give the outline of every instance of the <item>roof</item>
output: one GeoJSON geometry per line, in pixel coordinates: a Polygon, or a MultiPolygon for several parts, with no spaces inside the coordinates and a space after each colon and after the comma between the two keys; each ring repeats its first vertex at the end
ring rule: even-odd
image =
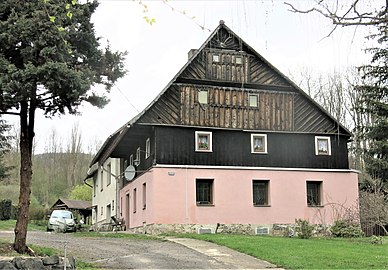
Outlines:
{"type": "MultiPolygon", "coordinates": [[[[291,86],[297,92],[307,99],[313,106],[334,123],[340,134],[350,137],[351,133],[332,116],[321,106],[316,102],[298,86],[252,48],[230,29],[221,20],[219,25],[211,34],[198,50],[191,50],[190,53],[191,56],[187,62],[159,94],[145,109],[121,127],[115,132],[107,138],[107,139],[94,157],[90,165],[91,166],[100,160],[105,161],[130,129],[137,123],[141,123],[140,119],[155,105],[172,85],[183,81],[185,80],[179,77],[185,72],[200,53],[206,48],[218,48],[214,43],[215,39],[225,31],[231,36],[238,45],[234,44],[236,50],[240,50],[244,49],[253,55],[269,68],[272,72],[278,76],[285,82],[291,86]]],[[[157,123],[148,123],[152,125],[157,123]]]]}
{"type": "Polygon", "coordinates": [[[51,208],[52,209],[69,209],[82,210],[91,209],[92,205],[92,202],[90,201],[73,200],[63,199],[59,198],[57,201],[51,208]]]}

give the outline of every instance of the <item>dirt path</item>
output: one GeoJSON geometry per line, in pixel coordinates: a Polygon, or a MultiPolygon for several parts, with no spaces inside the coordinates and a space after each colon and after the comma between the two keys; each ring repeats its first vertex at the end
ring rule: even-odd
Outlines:
{"type": "MultiPolygon", "coordinates": [[[[62,249],[66,246],[67,255],[68,254],[84,261],[95,263],[100,267],[107,269],[233,269],[248,268],[261,269],[274,266],[245,255],[229,250],[234,253],[228,253],[227,249],[223,248],[223,252],[214,252],[214,245],[207,250],[213,250],[214,254],[203,252],[199,249],[195,248],[189,248],[182,243],[170,241],[158,240],[142,240],[119,238],[77,237],[70,233],[50,233],[38,231],[28,232],[27,243],[37,245],[62,249]],[[242,264],[245,261],[246,265],[242,264]]],[[[12,241],[14,237],[13,232],[0,232],[0,238],[7,239],[12,241]]]]}

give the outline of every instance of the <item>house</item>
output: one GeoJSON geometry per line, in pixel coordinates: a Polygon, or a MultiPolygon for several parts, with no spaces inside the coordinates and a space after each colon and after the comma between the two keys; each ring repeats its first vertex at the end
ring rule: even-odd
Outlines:
{"type": "Polygon", "coordinates": [[[94,158],[88,176],[94,178],[93,221],[96,226],[108,220],[112,214],[125,220],[127,230],[146,233],[157,233],[169,231],[194,232],[231,232],[268,233],[284,225],[293,224],[298,217],[316,224],[332,224],[341,211],[355,205],[358,197],[357,173],[349,169],[347,144],[351,137],[351,133],[289,79],[240,38],[221,21],[219,25],[199,49],[190,51],[188,61],[172,80],[147,108],[109,137],[94,158]]]}

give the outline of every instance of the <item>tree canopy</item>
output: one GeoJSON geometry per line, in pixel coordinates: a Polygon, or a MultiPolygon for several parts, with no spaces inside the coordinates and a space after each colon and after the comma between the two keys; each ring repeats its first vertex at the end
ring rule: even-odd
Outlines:
{"type": "Polygon", "coordinates": [[[125,53],[112,51],[108,45],[105,49],[100,48],[99,39],[96,35],[90,18],[98,6],[97,1],[81,4],[74,0],[41,0],[35,1],[13,0],[2,0],[0,6],[0,113],[17,115],[20,119],[20,150],[21,158],[20,181],[20,192],[17,221],[15,229],[15,238],[14,249],[19,252],[27,252],[26,239],[32,172],[32,148],[33,142],[36,110],[41,109],[46,116],[66,113],[75,114],[83,101],[102,108],[109,101],[106,95],[117,80],[125,74],[123,61],[125,53]],[[94,87],[102,84],[104,88],[94,87]]]}

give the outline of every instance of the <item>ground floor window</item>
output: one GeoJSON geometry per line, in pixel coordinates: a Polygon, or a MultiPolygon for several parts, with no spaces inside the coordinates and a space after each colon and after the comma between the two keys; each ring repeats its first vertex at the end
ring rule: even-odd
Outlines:
{"type": "Polygon", "coordinates": [[[322,182],[320,181],[308,181],[306,182],[307,194],[307,205],[310,206],[320,206],[322,205],[321,198],[321,190],[322,182]]]}
{"type": "Polygon", "coordinates": [[[213,203],[213,179],[196,179],[196,203],[199,205],[212,205],[213,203]]]}
{"type": "Polygon", "coordinates": [[[268,206],[269,204],[269,192],[268,194],[269,188],[269,180],[254,180],[252,181],[253,185],[253,204],[256,206],[268,206]]]}

